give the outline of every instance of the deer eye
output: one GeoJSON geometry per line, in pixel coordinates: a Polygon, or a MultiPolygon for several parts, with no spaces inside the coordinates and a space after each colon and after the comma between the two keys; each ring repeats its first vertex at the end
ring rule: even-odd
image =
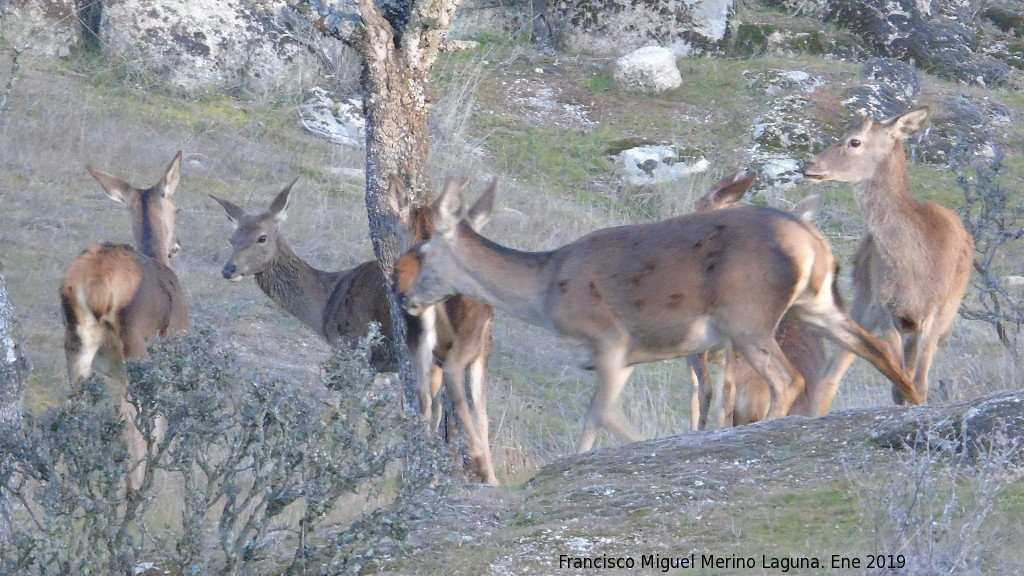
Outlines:
{"type": "Polygon", "coordinates": [[[259,243],[265,243],[267,240],[267,236],[268,235],[264,234],[260,236],[257,241],[259,243]]]}
{"type": "Polygon", "coordinates": [[[850,147],[856,148],[860,146],[861,144],[861,140],[857,139],[851,139],[849,143],[850,147]]]}

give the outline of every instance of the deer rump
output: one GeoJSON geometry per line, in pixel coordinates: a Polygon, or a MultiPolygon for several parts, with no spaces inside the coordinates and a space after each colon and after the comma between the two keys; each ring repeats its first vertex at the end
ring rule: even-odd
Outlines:
{"type": "MultiPolygon", "coordinates": [[[[97,344],[107,354],[116,349],[120,362],[129,357],[148,357],[146,350],[158,334],[164,338],[168,333],[187,329],[187,306],[179,295],[183,294],[179,281],[172,269],[124,244],[103,243],[90,245],[69,267],[61,286],[60,297],[66,332],[65,348],[70,362],[82,352],[88,342],[97,344]]],[[[117,378],[112,372],[122,369],[108,363],[100,373],[117,378]]],[[[72,376],[82,376],[87,367],[81,366],[72,376]]]]}

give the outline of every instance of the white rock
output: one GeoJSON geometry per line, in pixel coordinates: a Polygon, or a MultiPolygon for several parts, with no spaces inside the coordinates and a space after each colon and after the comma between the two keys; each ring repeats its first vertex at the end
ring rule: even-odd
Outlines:
{"type": "Polygon", "coordinates": [[[629,90],[648,92],[662,92],[679,87],[682,81],[673,51],[667,48],[655,46],[649,46],[634,51],[618,59],[615,64],[613,74],[614,81],[619,87],[629,90]]]}
{"type": "Polygon", "coordinates": [[[709,168],[709,163],[704,156],[690,163],[679,161],[677,152],[671,146],[642,146],[622,151],[613,158],[616,171],[623,180],[632,185],[647,185],[675,181],[689,175],[704,172],[709,168]]]}

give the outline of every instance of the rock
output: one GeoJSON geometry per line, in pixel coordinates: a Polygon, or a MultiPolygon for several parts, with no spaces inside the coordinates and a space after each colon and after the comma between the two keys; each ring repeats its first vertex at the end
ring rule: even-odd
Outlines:
{"type": "Polygon", "coordinates": [[[311,132],[333,143],[352,148],[359,149],[365,148],[365,120],[362,97],[354,95],[343,99],[337,98],[320,88],[314,88],[311,96],[299,106],[300,124],[311,132]]]}
{"type": "Polygon", "coordinates": [[[971,98],[958,94],[951,94],[943,102],[936,104],[936,116],[932,118],[928,136],[919,144],[911,142],[910,152],[921,161],[942,166],[971,164],[979,157],[986,158],[992,156],[995,146],[997,127],[1010,125],[1014,120],[1006,107],[990,98],[971,98]]]}
{"type": "Polygon", "coordinates": [[[613,161],[617,175],[626,183],[637,186],[657,184],[678,180],[686,176],[706,171],[710,164],[703,156],[687,161],[685,152],[672,146],[664,145],[648,145],[624,150],[614,156],[613,161]]]}
{"type": "Polygon", "coordinates": [[[724,42],[732,13],[733,0],[551,0],[546,16],[555,38],[561,46],[573,51],[599,55],[620,54],[655,42],[668,45],[684,40],[702,51],[717,51],[724,42]]]}
{"type": "Polygon", "coordinates": [[[905,112],[914,106],[920,90],[920,80],[912,65],[893,58],[873,58],[864,63],[862,71],[869,81],[862,86],[854,89],[851,97],[843,104],[856,115],[871,114],[879,118],[893,117],[905,112]]]}
{"type": "Polygon", "coordinates": [[[46,2],[39,2],[31,0],[14,0],[6,7],[7,15],[4,21],[4,35],[10,44],[19,48],[27,48],[29,53],[46,57],[65,57],[69,55],[72,46],[77,42],[78,29],[71,23],[75,22],[74,0],[54,0],[46,2]]]}
{"type": "Polygon", "coordinates": [[[755,182],[755,190],[761,190],[771,187],[789,187],[803,178],[800,169],[802,160],[810,155],[814,147],[820,143],[820,138],[815,136],[810,127],[806,111],[810,104],[808,96],[823,84],[822,80],[803,71],[785,70],[773,70],[763,73],[744,72],[744,77],[751,89],[774,97],[770,105],[770,111],[759,119],[751,128],[751,136],[754,143],[749,153],[752,168],[759,170],[760,176],[755,182]]]}
{"type": "Polygon", "coordinates": [[[904,60],[944,78],[987,86],[1003,85],[1010,76],[1008,65],[994,58],[978,55],[973,48],[978,45],[975,31],[977,27],[974,16],[960,2],[940,0],[833,0],[826,16],[827,21],[839,23],[857,33],[882,56],[904,60]]]}
{"type": "Polygon", "coordinates": [[[650,46],[638,49],[618,59],[614,65],[613,78],[617,86],[626,90],[646,92],[662,92],[679,87],[682,83],[681,75],[677,66],[673,52],[669,49],[655,46],[650,46]]]}
{"type": "MultiPolygon", "coordinates": [[[[255,2],[244,0],[108,0],[103,11],[100,35],[104,52],[111,58],[124,63],[134,72],[154,77],[189,91],[209,87],[259,91],[304,83],[319,73],[323,64],[306,45],[315,45],[321,54],[331,53],[339,44],[314,30],[311,22],[282,0],[255,2]]],[[[75,3],[71,0],[54,0],[46,2],[20,0],[12,4],[10,22],[12,32],[8,38],[16,45],[30,44],[34,53],[49,56],[66,56],[80,41],[78,28],[68,23],[75,22],[75,3]]]]}

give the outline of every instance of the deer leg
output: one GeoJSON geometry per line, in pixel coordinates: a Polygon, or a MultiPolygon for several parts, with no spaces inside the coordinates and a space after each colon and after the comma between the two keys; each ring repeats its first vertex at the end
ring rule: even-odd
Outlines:
{"type": "Polygon", "coordinates": [[[764,338],[760,338],[740,341],[734,340],[733,343],[743,356],[768,384],[771,392],[771,400],[767,418],[785,417],[796,398],[803,392],[804,379],[788,360],[773,337],[764,338]]]}
{"type": "MultiPolygon", "coordinates": [[[[826,327],[826,335],[845,349],[865,359],[890,380],[903,396],[911,403],[920,404],[921,400],[902,368],[899,361],[893,357],[887,344],[869,333],[837,308],[827,314],[823,314],[824,324],[818,324],[826,327]]],[[[838,380],[849,364],[849,360],[842,366],[837,379],[833,380],[827,378],[835,376],[833,363],[838,359],[834,355],[822,384],[836,387],[829,391],[833,395],[838,385],[838,380]]],[[[817,404],[815,415],[823,415],[829,404],[824,404],[824,411],[818,411],[822,406],[817,404]]],[[[832,395],[827,396],[830,405],[832,395]]],[[[847,360],[844,356],[841,360],[847,360]]]]}
{"type": "MultiPolygon", "coordinates": [[[[441,367],[434,365],[431,368],[429,383],[430,396],[429,400],[431,409],[429,414],[430,420],[427,422],[428,426],[428,433],[436,433],[439,429],[443,413],[443,403],[441,397],[441,391],[443,380],[443,371],[441,367]]],[[[420,401],[424,401],[421,396],[420,401]]]]}
{"type": "Polygon", "coordinates": [[[120,408],[124,424],[123,439],[127,445],[131,466],[127,480],[129,491],[134,492],[141,488],[146,474],[146,463],[148,454],[147,443],[136,424],[137,412],[135,406],[127,399],[127,391],[125,387],[120,394],[120,408]]]}
{"type": "MultiPolygon", "coordinates": [[[[926,400],[929,388],[928,379],[931,364],[938,347],[941,336],[936,329],[937,324],[933,318],[928,318],[922,325],[920,331],[909,335],[907,339],[907,346],[905,350],[905,362],[913,371],[907,374],[912,378],[915,390],[922,401],[926,400]]],[[[906,400],[900,395],[897,400],[897,392],[894,388],[893,394],[898,404],[903,404],[906,400]]]]}
{"type": "Polygon", "coordinates": [[[692,386],[691,403],[691,431],[704,430],[706,423],[707,415],[710,405],[710,396],[707,389],[708,385],[707,379],[708,369],[708,355],[706,351],[699,354],[686,357],[692,386]]]}
{"type": "Polygon", "coordinates": [[[481,441],[477,471],[488,484],[495,486],[499,485],[494,469],[489,443],[489,426],[486,399],[487,352],[485,348],[469,366],[467,387],[469,391],[471,410],[475,418],[475,428],[481,441]]]}
{"type": "Polygon", "coordinates": [[[725,356],[726,360],[722,367],[722,421],[719,427],[731,426],[735,426],[735,408],[736,392],[734,368],[735,364],[731,359],[733,354],[730,343],[729,348],[725,356]]]}
{"type": "MultiPolygon", "coordinates": [[[[828,412],[842,380],[857,355],[844,344],[833,353],[817,386],[808,391],[809,413],[816,417],[822,416],[828,412]]],[[[878,323],[881,311],[876,304],[869,301],[871,294],[862,295],[859,291],[852,305],[849,318],[837,308],[828,312],[821,318],[811,315],[798,314],[798,319],[824,330],[827,336],[837,331],[847,333],[842,327],[848,318],[853,320],[867,333],[874,330],[878,323]]],[[[834,336],[830,336],[835,342],[839,342],[834,336]]]]}
{"type": "MultiPolygon", "coordinates": [[[[433,353],[437,343],[437,332],[436,328],[437,310],[435,306],[430,306],[417,318],[421,325],[419,340],[412,351],[417,389],[417,394],[421,416],[429,431],[437,429],[437,425],[440,421],[440,406],[435,405],[439,396],[434,388],[434,366],[433,353]]],[[[441,383],[437,383],[438,390],[441,383]]]]}
{"type": "Polygon", "coordinates": [[[622,413],[617,401],[621,392],[633,369],[625,364],[625,350],[624,345],[607,350],[596,352],[595,357],[597,374],[597,383],[595,391],[584,419],[583,431],[577,446],[577,453],[582,453],[590,450],[596,440],[598,427],[603,425],[607,427],[623,441],[629,443],[639,441],[642,437],[622,413]]]}
{"type": "MultiPolygon", "coordinates": [[[[481,438],[475,419],[471,413],[466,393],[466,364],[464,359],[457,356],[454,346],[445,362],[444,373],[444,378],[447,385],[447,390],[453,400],[455,411],[464,434],[466,438],[469,455],[475,469],[479,472],[484,469],[484,451],[481,447],[486,444],[487,438],[481,438]]],[[[485,471],[481,476],[488,479],[488,475],[485,471]]]]}
{"type": "Polygon", "coordinates": [[[66,359],[69,378],[73,385],[77,385],[82,380],[89,377],[92,373],[92,363],[99,348],[93,347],[83,347],[76,349],[66,349],[66,359]]]}
{"type": "MultiPolygon", "coordinates": [[[[709,382],[713,382],[713,386],[708,386],[705,395],[705,401],[707,408],[708,419],[712,422],[713,429],[721,429],[726,427],[727,415],[731,409],[726,407],[730,400],[726,396],[730,393],[725,389],[733,383],[727,380],[730,376],[728,365],[728,356],[734,352],[730,341],[720,346],[708,351],[709,364],[713,363],[718,366],[714,379],[711,378],[710,366],[707,371],[709,382]],[[716,358],[711,359],[712,352],[716,358]]],[[[706,423],[702,429],[707,429],[706,423]]]]}

